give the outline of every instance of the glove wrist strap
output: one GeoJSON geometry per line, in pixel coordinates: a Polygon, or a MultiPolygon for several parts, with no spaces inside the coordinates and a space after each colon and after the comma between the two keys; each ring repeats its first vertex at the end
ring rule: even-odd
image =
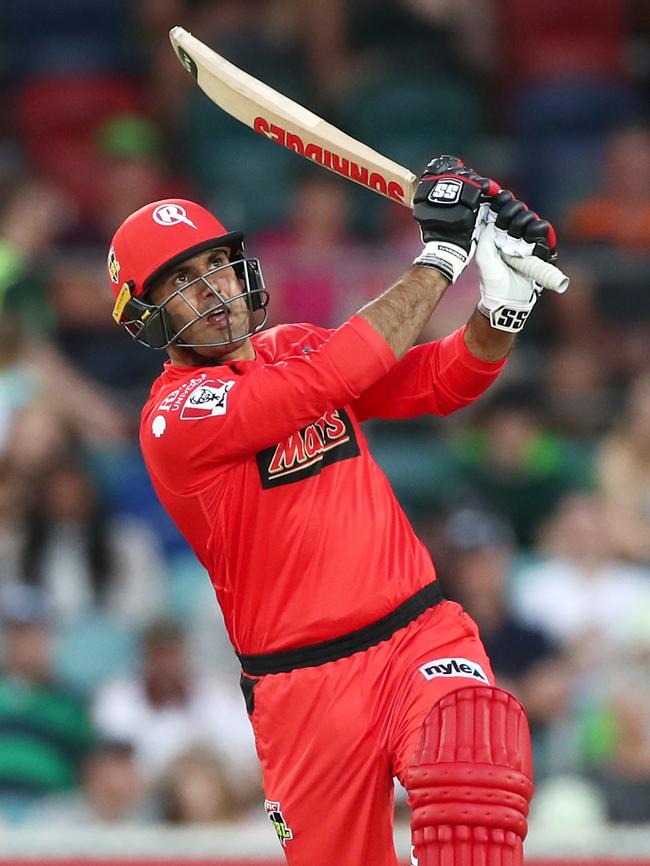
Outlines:
{"type": "Polygon", "coordinates": [[[493,302],[486,306],[483,298],[479,303],[477,308],[480,313],[489,319],[491,326],[496,329],[510,333],[518,333],[523,329],[528,317],[536,302],[536,297],[527,304],[502,302],[493,302]]]}
{"type": "Polygon", "coordinates": [[[452,283],[456,281],[466,266],[470,257],[467,252],[457,245],[443,241],[428,241],[419,256],[413,261],[413,265],[430,267],[437,270],[452,283]]]}

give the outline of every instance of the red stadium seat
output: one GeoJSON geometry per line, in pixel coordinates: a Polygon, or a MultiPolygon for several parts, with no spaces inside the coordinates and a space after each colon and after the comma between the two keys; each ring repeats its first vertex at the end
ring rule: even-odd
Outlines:
{"type": "Polygon", "coordinates": [[[97,196],[95,183],[99,164],[95,138],[98,126],[112,115],[141,111],[142,99],[138,88],[131,80],[107,76],[57,76],[32,80],[20,88],[17,94],[18,131],[23,141],[31,165],[39,172],[57,182],[75,199],[84,212],[92,209],[97,196]]]}

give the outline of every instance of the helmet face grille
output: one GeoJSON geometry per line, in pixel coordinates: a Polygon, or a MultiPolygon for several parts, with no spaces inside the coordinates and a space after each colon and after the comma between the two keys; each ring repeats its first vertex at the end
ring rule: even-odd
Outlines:
{"type": "Polygon", "coordinates": [[[125,318],[121,323],[132,337],[142,344],[154,349],[165,349],[171,346],[190,349],[227,346],[248,338],[263,328],[268,318],[268,298],[259,261],[254,258],[242,257],[210,269],[172,293],[160,305],[150,304],[137,298],[127,306],[125,311],[131,318],[125,318]],[[223,339],[210,341],[193,342],[190,336],[193,325],[212,316],[219,316],[222,320],[223,339]],[[230,297],[222,295],[208,278],[227,268],[233,268],[242,289],[240,293],[230,297]],[[204,310],[199,310],[186,293],[200,282],[214,294],[214,303],[204,310]],[[168,307],[176,299],[181,300],[193,317],[184,319],[181,325],[174,325],[173,317],[168,307]],[[243,300],[248,312],[245,326],[233,331],[230,312],[240,306],[243,300]]]}

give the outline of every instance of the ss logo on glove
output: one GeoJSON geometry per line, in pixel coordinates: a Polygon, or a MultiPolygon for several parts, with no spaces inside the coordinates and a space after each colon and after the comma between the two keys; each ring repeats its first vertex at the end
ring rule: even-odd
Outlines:
{"type": "Polygon", "coordinates": [[[515,333],[519,332],[523,327],[530,313],[530,309],[516,309],[504,306],[490,312],[490,319],[492,326],[504,331],[515,333]]]}
{"type": "Polygon", "coordinates": [[[442,179],[435,184],[429,193],[428,200],[440,204],[455,204],[459,201],[462,190],[462,182],[454,179],[442,179]]]}

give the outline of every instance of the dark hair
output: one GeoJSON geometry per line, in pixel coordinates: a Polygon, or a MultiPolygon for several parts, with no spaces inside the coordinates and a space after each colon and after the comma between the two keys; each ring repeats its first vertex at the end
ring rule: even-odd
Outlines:
{"type": "MultiPolygon", "coordinates": [[[[36,497],[27,511],[25,522],[26,530],[21,559],[21,572],[24,582],[33,586],[42,587],[44,580],[43,570],[45,553],[52,530],[52,523],[49,518],[46,499],[42,494],[57,475],[68,472],[86,476],[85,470],[78,460],[69,459],[50,468],[41,480],[41,495],[36,497]]],[[[101,602],[107,589],[113,563],[107,529],[107,512],[95,489],[90,484],[92,491],[92,503],[90,512],[83,526],[83,539],[85,559],[95,600],[101,602]]]]}
{"type": "Polygon", "coordinates": [[[183,640],[186,635],[181,625],[175,620],[168,618],[156,620],[148,624],[142,633],[142,643],[147,648],[163,643],[183,640]]]}

